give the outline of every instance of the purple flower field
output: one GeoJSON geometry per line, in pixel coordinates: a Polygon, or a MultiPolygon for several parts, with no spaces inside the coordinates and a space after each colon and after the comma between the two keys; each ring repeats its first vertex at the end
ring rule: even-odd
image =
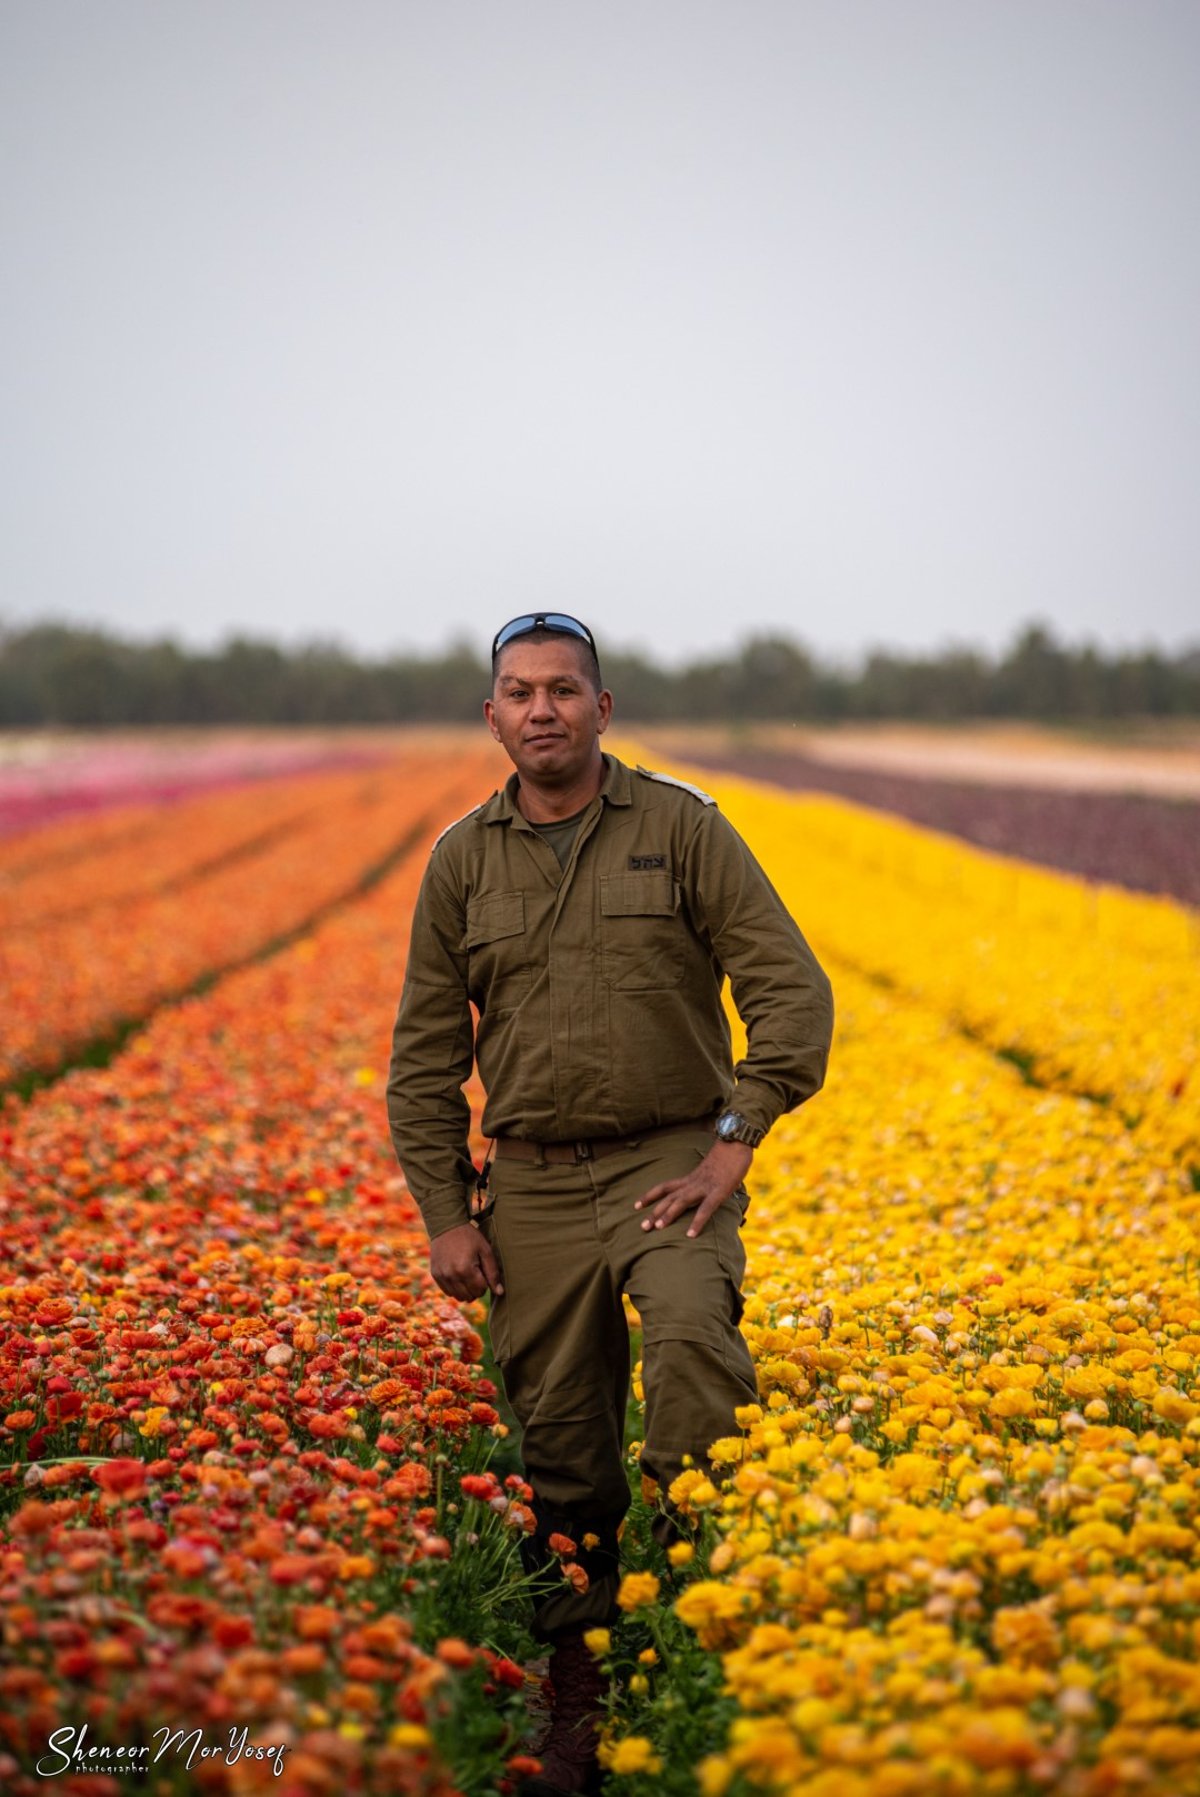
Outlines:
{"type": "Polygon", "coordinates": [[[836,765],[806,755],[757,748],[730,752],[689,743],[678,752],[694,765],[713,768],[789,788],[832,793],[954,835],[990,850],[1015,855],[1089,879],[1173,897],[1193,905],[1200,903],[1200,800],[1148,795],[987,784],[836,765]]]}

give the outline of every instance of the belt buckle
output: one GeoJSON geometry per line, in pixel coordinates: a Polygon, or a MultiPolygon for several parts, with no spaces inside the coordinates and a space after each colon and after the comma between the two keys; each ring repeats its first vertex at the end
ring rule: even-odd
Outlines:
{"type": "Polygon", "coordinates": [[[575,1143],[576,1160],[585,1162],[592,1158],[591,1144],[587,1141],[579,1141],[575,1143]]]}

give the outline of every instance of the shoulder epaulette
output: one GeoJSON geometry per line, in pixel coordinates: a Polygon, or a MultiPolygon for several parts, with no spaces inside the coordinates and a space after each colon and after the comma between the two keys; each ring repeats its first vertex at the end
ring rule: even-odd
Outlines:
{"type": "Polygon", "coordinates": [[[647,769],[639,764],[636,768],[636,772],[652,780],[685,790],[706,806],[715,806],[717,802],[715,798],[695,785],[665,773],[647,769]]]}
{"type": "MultiPolygon", "coordinates": [[[[475,816],[483,810],[486,804],[490,803],[490,799],[474,807],[466,813],[446,826],[439,834],[431,846],[431,854],[439,845],[444,838],[460,824],[475,816]]],[[[495,792],[490,797],[495,798],[495,792]]]]}

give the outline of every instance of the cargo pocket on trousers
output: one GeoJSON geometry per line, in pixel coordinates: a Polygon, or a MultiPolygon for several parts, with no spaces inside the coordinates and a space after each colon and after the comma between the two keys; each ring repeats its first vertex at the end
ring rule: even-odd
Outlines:
{"type": "Polygon", "coordinates": [[[544,1502],[555,1508],[598,1516],[621,1514],[629,1503],[622,1437],[623,1415],[618,1413],[610,1383],[592,1380],[541,1389],[530,1402],[517,1402],[523,1394],[512,1394],[513,1407],[523,1423],[522,1454],[527,1474],[544,1502]]]}
{"type": "MultiPolygon", "coordinates": [[[[739,1185],[711,1218],[708,1227],[714,1231],[718,1260],[730,1283],[732,1300],[732,1320],[735,1327],[739,1324],[746,1309],[741,1287],[746,1271],[746,1255],[740,1232],[749,1207],[749,1195],[744,1185],[739,1185]]],[[[702,1162],[708,1150],[696,1148],[697,1160],[702,1162]]]]}
{"type": "Polygon", "coordinates": [[[744,1187],[739,1187],[721,1207],[712,1220],[710,1226],[715,1227],[718,1259],[730,1282],[733,1309],[732,1320],[735,1327],[740,1324],[745,1308],[742,1286],[746,1270],[746,1254],[740,1231],[749,1200],[744,1187]]]}

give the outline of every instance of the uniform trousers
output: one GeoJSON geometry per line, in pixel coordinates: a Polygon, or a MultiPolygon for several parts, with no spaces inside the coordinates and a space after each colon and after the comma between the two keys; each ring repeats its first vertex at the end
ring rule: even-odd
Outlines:
{"type": "MultiPolygon", "coordinates": [[[[491,1168],[489,1209],[480,1224],[500,1263],[505,1291],[491,1300],[491,1345],[520,1428],[526,1476],[533,1489],[537,1532],[523,1544],[527,1568],[553,1570],[549,1534],[566,1533],[580,1548],[574,1557],[589,1575],[588,1592],[577,1593],[554,1573],[536,1586],[534,1628],[542,1639],[613,1620],[619,1579],[617,1532],[631,1500],[623,1438],[630,1374],[630,1341],[621,1295],[627,1292],[642,1321],[645,1427],[640,1469],[665,1491],[683,1468],[685,1456],[704,1469],[710,1444],[737,1432],[734,1409],[758,1398],[753,1362],[739,1328],[745,1258],[740,1229],[749,1198],[739,1187],[693,1239],[685,1234],[696,1213],[689,1211],[662,1229],[642,1230],[648,1210],[634,1211],[634,1201],[657,1183],[692,1173],[713,1144],[711,1125],[696,1125],[575,1164],[498,1157],[491,1168]],[[583,1536],[596,1535],[598,1547],[584,1547],[583,1536]]],[[[665,1517],[655,1532],[669,1539],[671,1524],[665,1517]]]]}

